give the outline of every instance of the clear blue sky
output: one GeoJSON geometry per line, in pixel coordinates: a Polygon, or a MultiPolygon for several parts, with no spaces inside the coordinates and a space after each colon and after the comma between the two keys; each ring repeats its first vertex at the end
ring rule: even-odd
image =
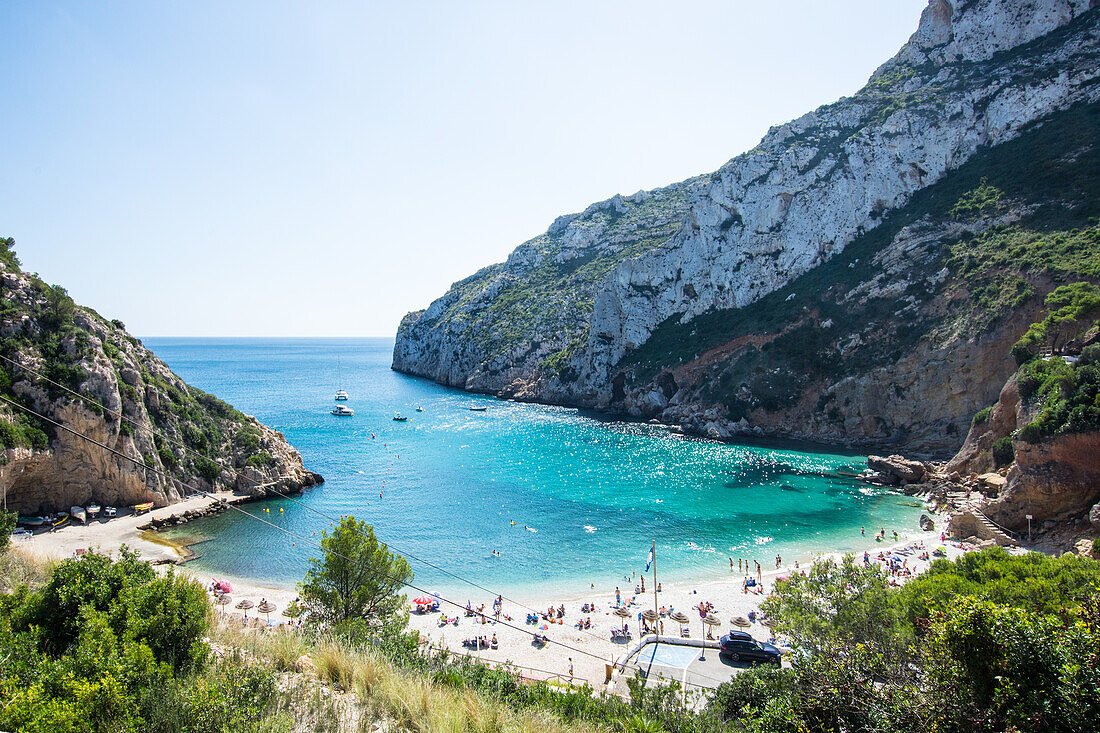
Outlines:
{"type": "Polygon", "coordinates": [[[266,2],[8,2],[0,7],[5,49],[0,71],[0,235],[14,236],[24,268],[65,286],[78,301],[125,322],[137,335],[391,335],[404,312],[426,306],[452,282],[505,257],[515,245],[544,231],[554,217],[609,197],[709,172],[756,143],[768,128],[853,91],[914,32],[924,0],[796,0],[705,2],[266,2]]]}

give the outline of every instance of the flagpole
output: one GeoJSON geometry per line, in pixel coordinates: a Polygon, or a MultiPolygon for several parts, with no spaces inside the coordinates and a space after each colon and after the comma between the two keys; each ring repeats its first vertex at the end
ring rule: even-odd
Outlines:
{"type": "Polygon", "coordinates": [[[658,607],[656,565],[655,544],[655,540],[653,540],[651,550],[651,555],[653,559],[653,583],[654,605],[654,610],[657,617],[654,622],[655,626],[654,629],[655,633],[659,633],[659,616],[658,607]]]}

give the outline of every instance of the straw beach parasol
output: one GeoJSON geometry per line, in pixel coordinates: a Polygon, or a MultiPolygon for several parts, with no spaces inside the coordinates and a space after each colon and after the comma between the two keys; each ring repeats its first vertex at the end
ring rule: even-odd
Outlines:
{"type": "Polygon", "coordinates": [[[669,616],[670,620],[674,621],[680,624],[681,630],[682,635],[683,625],[689,623],[689,618],[683,612],[677,611],[669,616]]]}
{"type": "Polygon", "coordinates": [[[747,628],[751,626],[751,624],[745,617],[741,616],[737,616],[732,619],[730,623],[735,626],[741,628],[747,628]]]}
{"type": "Polygon", "coordinates": [[[721,624],[721,620],[712,614],[711,614],[702,619],[705,626],[713,627],[721,624]]]}
{"type": "Polygon", "coordinates": [[[253,601],[245,599],[237,603],[235,607],[237,609],[246,611],[254,606],[253,601]]]}
{"type": "Polygon", "coordinates": [[[231,603],[231,599],[229,595],[225,594],[221,594],[216,597],[214,602],[217,606],[222,607],[231,603]]]}
{"type": "Polygon", "coordinates": [[[268,601],[264,600],[257,608],[258,612],[264,613],[267,618],[268,623],[270,624],[270,619],[269,614],[276,610],[276,605],[268,601]]]}
{"type": "Polygon", "coordinates": [[[625,621],[625,619],[632,617],[633,615],[629,610],[623,607],[619,607],[614,610],[613,614],[621,618],[625,621]]]}

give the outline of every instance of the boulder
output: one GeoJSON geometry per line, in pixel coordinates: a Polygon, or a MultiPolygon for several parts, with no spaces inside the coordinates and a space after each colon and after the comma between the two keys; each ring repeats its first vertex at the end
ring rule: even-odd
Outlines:
{"type": "Polygon", "coordinates": [[[1089,512],[1088,517],[1089,521],[1094,528],[1100,529],[1100,503],[1095,504],[1089,512]]]}
{"type": "Polygon", "coordinates": [[[1096,556],[1093,551],[1094,545],[1093,539],[1080,539],[1074,543],[1074,550],[1079,557],[1092,558],[1096,556]]]}
{"type": "Polygon", "coordinates": [[[999,474],[990,472],[979,475],[978,480],[987,487],[996,491],[998,491],[1003,488],[1007,479],[999,474]]]}
{"type": "Polygon", "coordinates": [[[899,455],[892,455],[888,457],[868,456],[868,466],[882,475],[889,484],[894,485],[920,482],[926,474],[926,467],[921,462],[909,460],[899,455]]]}
{"type": "Polygon", "coordinates": [[[295,668],[297,672],[307,674],[316,675],[317,669],[309,655],[302,655],[295,661],[295,668]]]}

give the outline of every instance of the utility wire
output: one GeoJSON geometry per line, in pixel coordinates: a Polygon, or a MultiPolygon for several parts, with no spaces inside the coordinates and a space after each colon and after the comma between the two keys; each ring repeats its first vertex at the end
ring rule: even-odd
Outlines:
{"type": "MultiPolygon", "coordinates": [[[[189,488],[195,493],[213,500],[250,518],[298,540],[311,545],[324,552],[335,556],[354,564],[355,560],[341,553],[329,549],[309,538],[279,526],[203,490],[181,481],[161,470],[147,465],[137,459],[127,455],[46,416],[1,394],[1,400],[56,427],[93,444],[112,454],[189,488]]],[[[505,621],[496,620],[503,626],[579,654],[603,661],[603,656],[533,632],[505,621]]],[[[381,571],[371,571],[376,575],[418,592],[428,594],[427,590],[407,581],[402,581],[381,571]]],[[[467,610],[467,606],[441,595],[436,595],[440,600],[462,610],[467,610]]],[[[684,684],[710,690],[716,689],[684,681],[684,684]]],[[[722,684],[721,680],[701,675],[706,679],[722,684]]],[[[627,667],[625,662],[621,665],[625,671],[627,667]]],[[[642,671],[636,664],[633,668],[642,671]]]]}
{"type": "MultiPolygon", "coordinates": [[[[33,369],[0,354],[0,358],[69,393],[94,405],[105,412],[116,415],[139,430],[154,437],[158,437],[179,447],[184,451],[205,458],[203,454],[184,443],[167,436],[161,435],[141,422],[133,420],[120,411],[112,410],[89,396],[79,393],[33,369]]],[[[393,545],[387,543],[389,547],[403,556],[413,560],[477,589],[498,597],[523,609],[541,616],[543,612],[448,570],[393,545]]],[[[269,491],[301,507],[306,510],[335,523],[341,520],[270,486],[265,486],[265,490],[269,491]]],[[[258,480],[231,468],[238,479],[242,478],[256,486],[261,486],[258,480]]],[[[580,629],[583,634],[602,640],[604,638],[586,630],[580,629]]]]}

